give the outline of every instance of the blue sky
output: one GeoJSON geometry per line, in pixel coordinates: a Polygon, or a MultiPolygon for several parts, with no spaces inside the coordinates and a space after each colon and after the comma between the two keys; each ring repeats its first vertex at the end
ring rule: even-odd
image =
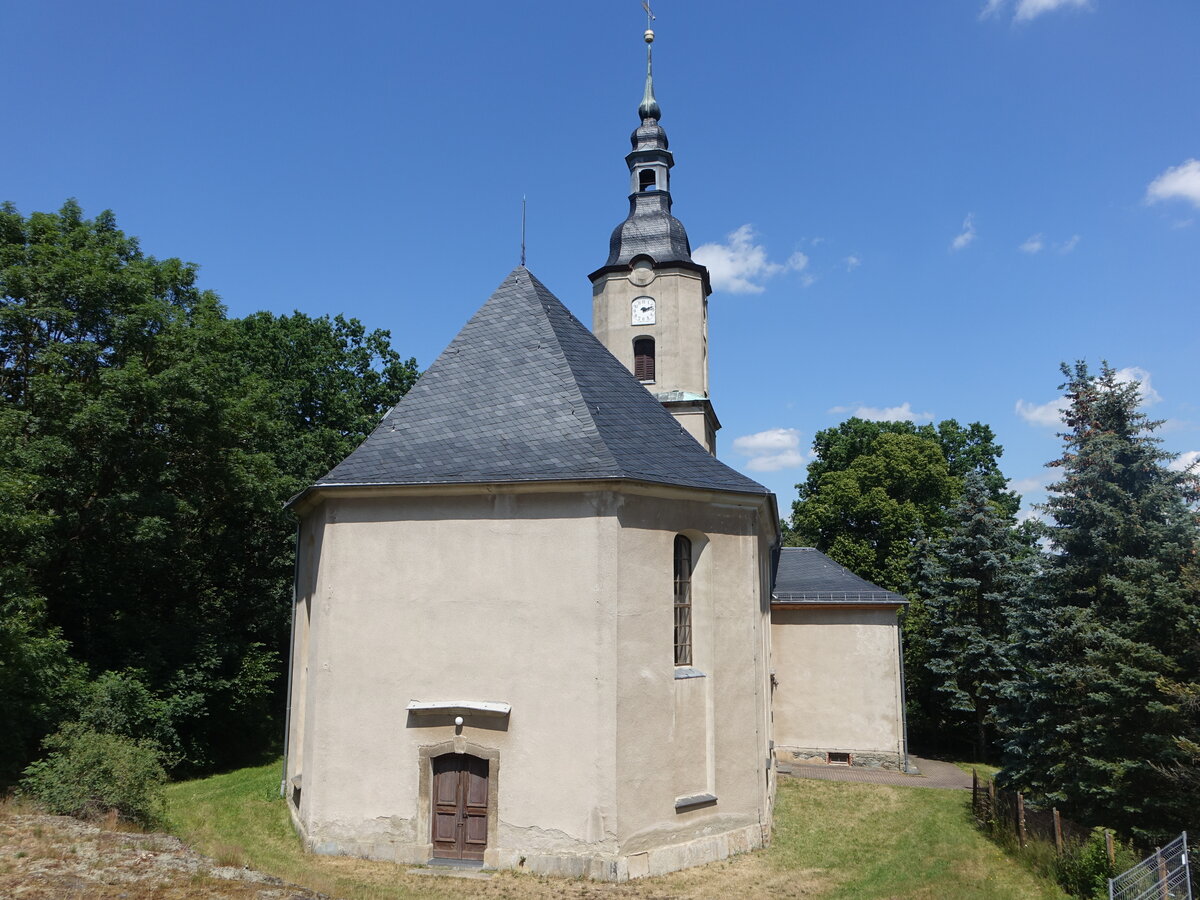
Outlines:
{"type": "MultiPolygon", "coordinates": [[[[1001,467],[1033,503],[1061,446],[1054,434],[1059,361],[1107,361],[1144,383],[1148,413],[1163,420],[1165,448],[1193,458],[1200,449],[1200,409],[1195,373],[1200,347],[1200,4],[1192,0],[844,0],[838,3],[657,0],[655,82],[673,152],[675,210],[714,277],[710,334],[713,399],[722,422],[720,457],[776,490],[783,510],[793,501],[814,432],[854,415],[988,422],[1006,449],[1001,467]]],[[[627,213],[625,155],[644,76],[640,2],[288,2],[10,1],[0,4],[9,85],[5,101],[8,137],[0,147],[0,195],[28,214],[76,196],[89,215],[109,207],[151,254],[193,260],[235,316],[256,310],[344,313],[391,331],[396,348],[427,366],[518,260],[521,195],[529,197],[529,266],[585,323],[591,320],[589,273],[605,262],[609,232],[627,213]]]]}

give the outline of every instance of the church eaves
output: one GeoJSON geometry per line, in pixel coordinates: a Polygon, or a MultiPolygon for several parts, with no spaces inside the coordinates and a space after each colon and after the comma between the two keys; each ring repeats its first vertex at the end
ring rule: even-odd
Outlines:
{"type": "Polygon", "coordinates": [[[412,388],[357,449],[313,486],[398,485],[532,482],[619,479],[740,493],[767,494],[767,489],[710,456],[540,281],[521,265],[510,274],[412,388]]]}

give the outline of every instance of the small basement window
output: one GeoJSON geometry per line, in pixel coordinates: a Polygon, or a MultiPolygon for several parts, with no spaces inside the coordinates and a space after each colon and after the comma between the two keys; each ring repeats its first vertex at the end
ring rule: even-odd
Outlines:
{"type": "Polygon", "coordinates": [[[644,337],[635,339],[633,346],[634,356],[634,376],[640,381],[646,383],[655,381],[655,344],[653,338],[644,337]]]}
{"type": "Polygon", "coordinates": [[[644,169],[639,174],[639,190],[644,192],[647,191],[653,191],[657,189],[656,175],[653,169],[644,169]]]}
{"type": "Polygon", "coordinates": [[[827,752],[827,764],[832,765],[851,766],[851,754],[848,752],[827,752]]]}

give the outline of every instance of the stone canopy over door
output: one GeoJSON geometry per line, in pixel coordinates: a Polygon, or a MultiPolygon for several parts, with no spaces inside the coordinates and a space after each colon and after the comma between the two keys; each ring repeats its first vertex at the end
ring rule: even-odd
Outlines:
{"type": "Polygon", "coordinates": [[[468,754],[449,753],[433,758],[433,800],[432,833],[433,857],[482,861],[487,844],[488,822],[489,772],[488,761],[468,754]]]}

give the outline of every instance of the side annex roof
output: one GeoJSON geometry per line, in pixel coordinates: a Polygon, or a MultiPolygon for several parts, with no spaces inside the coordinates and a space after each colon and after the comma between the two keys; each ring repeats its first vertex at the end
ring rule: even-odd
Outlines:
{"type": "Polygon", "coordinates": [[[563,304],[522,265],[514,269],[401,401],[389,411],[371,435],[344,460],[313,486],[402,485],[624,479],[739,493],[769,494],[768,489],[709,455],[563,304]]]}
{"type": "Polygon", "coordinates": [[[854,574],[815,548],[782,547],[779,551],[775,569],[772,602],[779,604],[811,605],[868,604],[875,606],[906,606],[909,602],[904,596],[880,587],[854,574]]]}

